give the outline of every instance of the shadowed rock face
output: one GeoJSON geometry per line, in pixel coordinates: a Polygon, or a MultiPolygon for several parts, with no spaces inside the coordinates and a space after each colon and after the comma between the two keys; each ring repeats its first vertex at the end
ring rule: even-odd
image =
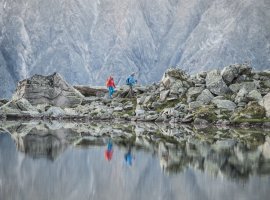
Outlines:
{"type": "Polygon", "coordinates": [[[47,76],[35,75],[29,79],[26,79],[20,82],[19,83],[16,92],[13,97],[14,100],[18,99],[23,98],[27,99],[32,105],[44,104],[48,104],[61,107],[74,107],[80,104],[82,101],[83,96],[76,90],[71,86],[67,84],[59,74],[55,73],[53,75],[47,76]]]}
{"type": "Polygon", "coordinates": [[[16,1],[0,0],[0,86],[0,95],[4,97],[11,96],[17,81],[37,73],[46,75],[56,71],[63,75],[67,81],[73,84],[87,84],[104,85],[105,79],[109,74],[113,74],[117,83],[123,83],[128,75],[133,71],[138,72],[139,82],[144,83],[160,80],[162,74],[166,68],[172,65],[177,65],[190,72],[220,68],[233,63],[241,63],[249,60],[256,69],[265,69],[270,67],[269,55],[270,51],[269,44],[270,27],[267,23],[270,19],[270,2],[266,0],[240,0],[236,1],[226,0],[222,1],[216,0],[116,0],[112,1],[106,0],[72,0],[68,1],[58,0],[40,0],[16,1]]]}

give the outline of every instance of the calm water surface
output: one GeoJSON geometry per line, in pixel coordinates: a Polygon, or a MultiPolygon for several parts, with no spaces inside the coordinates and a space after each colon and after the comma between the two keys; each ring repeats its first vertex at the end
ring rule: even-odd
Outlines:
{"type": "Polygon", "coordinates": [[[65,133],[70,136],[74,133],[78,139],[79,135],[67,129],[42,130],[37,128],[38,133],[30,132],[20,137],[16,136],[18,129],[8,132],[3,130],[0,134],[0,199],[7,200],[75,200],[98,199],[96,200],[110,199],[121,200],[158,199],[162,200],[179,199],[185,200],[218,199],[230,200],[235,199],[239,200],[243,199],[260,200],[269,199],[270,177],[270,162],[259,156],[254,155],[263,147],[257,147],[247,154],[235,149],[247,149],[247,147],[233,145],[229,145],[231,149],[200,150],[201,154],[196,154],[194,147],[186,142],[184,147],[180,144],[161,142],[154,142],[150,140],[146,143],[139,143],[137,138],[122,141],[107,137],[89,138],[79,144],[64,137],[65,133]],[[250,157],[246,165],[244,159],[250,157]],[[232,160],[238,158],[237,162],[232,160]]]}

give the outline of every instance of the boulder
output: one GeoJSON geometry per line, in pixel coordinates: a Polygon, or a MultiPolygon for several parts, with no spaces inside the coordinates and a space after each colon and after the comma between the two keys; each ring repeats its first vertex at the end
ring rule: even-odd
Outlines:
{"type": "Polygon", "coordinates": [[[203,126],[208,126],[209,124],[209,122],[207,120],[199,118],[195,118],[194,121],[194,125],[200,126],[205,127],[203,126]]]}
{"type": "Polygon", "coordinates": [[[240,89],[235,98],[235,103],[239,103],[238,104],[241,102],[247,102],[247,97],[248,93],[246,89],[245,88],[241,88],[243,89],[240,89]]]}
{"type": "Polygon", "coordinates": [[[208,104],[214,97],[212,93],[207,89],[203,90],[201,94],[197,97],[196,101],[200,101],[204,103],[204,104],[208,104]]]}
{"type": "Polygon", "coordinates": [[[164,90],[166,91],[162,91],[160,94],[160,99],[161,101],[165,101],[170,92],[170,90],[164,90]]]}
{"type": "Polygon", "coordinates": [[[238,72],[237,68],[233,65],[231,65],[226,67],[221,71],[221,74],[224,81],[228,84],[229,84],[239,75],[238,72]]]}
{"type": "Polygon", "coordinates": [[[260,92],[257,90],[252,90],[252,91],[248,93],[247,98],[249,101],[255,101],[260,102],[262,100],[262,96],[260,92]]]}
{"type": "Polygon", "coordinates": [[[199,101],[196,101],[189,103],[189,109],[192,110],[193,110],[203,105],[203,102],[199,101]]]}
{"type": "Polygon", "coordinates": [[[191,87],[190,89],[189,87],[187,94],[186,93],[187,98],[187,102],[191,102],[195,100],[196,100],[196,99],[201,93],[204,89],[203,87],[191,87]]]}
{"type": "Polygon", "coordinates": [[[31,105],[26,99],[22,98],[21,99],[13,100],[12,100],[1,107],[0,110],[2,113],[11,114],[19,114],[23,112],[25,113],[38,114],[38,109],[31,105]]]}
{"type": "Polygon", "coordinates": [[[213,94],[220,95],[224,95],[231,91],[230,90],[222,78],[219,71],[217,70],[213,70],[207,73],[206,82],[207,89],[209,89],[213,94]]]}
{"type": "Polygon", "coordinates": [[[161,84],[166,88],[168,88],[172,86],[175,82],[181,82],[183,84],[188,82],[188,76],[184,71],[180,69],[170,68],[164,74],[161,80],[161,84]]]}
{"type": "Polygon", "coordinates": [[[220,100],[216,99],[216,100],[211,101],[219,108],[231,111],[234,111],[236,107],[236,104],[233,102],[229,100],[220,100]]]}
{"type": "Polygon", "coordinates": [[[221,73],[223,80],[228,84],[232,83],[233,80],[241,76],[242,75],[250,75],[252,70],[253,69],[249,66],[244,64],[237,64],[235,65],[231,65],[224,68],[221,73]]]}
{"type": "Polygon", "coordinates": [[[13,100],[21,99],[22,97],[26,99],[34,106],[40,104],[49,104],[55,106],[64,108],[65,107],[75,107],[81,103],[83,99],[83,95],[67,83],[58,73],[54,73],[54,74],[47,76],[35,75],[31,78],[20,81],[16,90],[16,92],[13,97],[13,100]]]}
{"type": "Polygon", "coordinates": [[[45,112],[46,117],[47,116],[56,118],[61,117],[65,115],[65,111],[59,107],[53,107],[55,106],[51,107],[45,112]]]}
{"type": "Polygon", "coordinates": [[[239,90],[243,88],[247,90],[247,92],[249,92],[253,90],[256,90],[257,88],[257,86],[255,82],[253,81],[251,82],[245,82],[232,84],[229,86],[230,90],[234,92],[235,93],[239,91],[239,90]]]}
{"type": "Polygon", "coordinates": [[[29,101],[25,100],[27,99],[22,98],[16,101],[16,103],[18,108],[22,111],[38,112],[37,108],[36,108],[29,103],[29,101]]]}
{"type": "Polygon", "coordinates": [[[104,86],[105,87],[100,86],[94,87],[96,86],[84,86],[78,85],[80,86],[74,86],[74,88],[80,92],[80,93],[86,97],[95,96],[99,97],[104,96],[105,96],[106,93],[108,93],[108,89],[104,86]]]}
{"type": "Polygon", "coordinates": [[[262,100],[260,101],[260,105],[261,105],[265,108],[266,112],[266,117],[270,117],[270,93],[268,93],[268,94],[264,96],[262,100]]]}
{"type": "Polygon", "coordinates": [[[183,85],[181,81],[178,81],[176,82],[171,86],[170,91],[171,94],[175,94],[177,95],[179,94],[180,96],[184,94],[183,93],[187,90],[183,87],[183,85]]]}

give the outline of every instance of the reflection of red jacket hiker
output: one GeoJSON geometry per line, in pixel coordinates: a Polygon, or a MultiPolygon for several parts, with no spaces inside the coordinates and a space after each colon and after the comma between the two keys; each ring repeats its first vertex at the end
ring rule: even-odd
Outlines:
{"type": "Polygon", "coordinates": [[[113,155],[113,151],[111,150],[112,151],[106,150],[105,153],[105,158],[108,162],[109,161],[111,160],[113,155]]]}
{"type": "Polygon", "coordinates": [[[115,88],[116,87],[114,81],[112,77],[110,76],[107,80],[106,85],[107,87],[111,87],[115,88]]]}

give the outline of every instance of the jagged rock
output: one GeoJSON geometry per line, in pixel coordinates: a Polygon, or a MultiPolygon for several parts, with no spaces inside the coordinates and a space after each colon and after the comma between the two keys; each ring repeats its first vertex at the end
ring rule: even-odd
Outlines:
{"type": "Polygon", "coordinates": [[[144,100],[143,105],[144,106],[146,107],[151,105],[153,102],[153,98],[150,94],[150,96],[146,96],[144,100]]]}
{"type": "Polygon", "coordinates": [[[221,71],[221,74],[224,81],[228,84],[230,84],[238,75],[238,71],[236,67],[231,65],[226,67],[221,71]]]}
{"type": "Polygon", "coordinates": [[[235,93],[239,91],[239,90],[244,88],[245,90],[246,88],[247,92],[249,92],[253,90],[256,90],[257,88],[257,84],[256,86],[255,82],[251,81],[253,82],[248,82],[238,83],[232,84],[229,86],[230,90],[234,92],[235,93]]]}
{"type": "Polygon", "coordinates": [[[187,94],[186,93],[187,98],[187,102],[191,102],[195,100],[201,93],[204,89],[203,87],[191,87],[190,89],[189,87],[187,94]]]}
{"type": "Polygon", "coordinates": [[[105,95],[105,94],[109,92],[108,91],[104,85],[104,87],[100,86],[97,87],[91,86],[92,87],[88,86],[74,86],[74,88],[80,92],[80,93],[86,97],[94,96],[101,97],[105,95]]]}
{"type": "Polygon", "coordinates": [[[22,98],[22,97],[26,99],[33,105],[43,104],[47,103],[54,106],[63,107],[74,107],[82,103],[83,95],[71,86],[65,82],[65,81],[58,73],[54,73],[53,75],[47,76],[35,75],[31,78],[20,81],[13,98],[15,100],[22,98]]]}
{"type": "Polygon", "coordinates": [[[260,92],[257,90],[252,90],[252,91],[248,93],[247,97],[249,101],[257,101],[258,102],[262,100],[262,96],[260,92]]]}
{"type": "Polygon", "coordinates": [[[26,99],[22,98],[18,100],[17,99],[16,103],[19,109],[22,111],[38,112],[37,108],[33,107],[26,99]]]}
{"type": "Polygon", "coordinates": [[[193,118],[194,116],[194,114],[188,114],[180,121],[183,123],[190,123],[195,120],[193,118]]]}
{"type": "Polygon", "coordinates": [[[164,74],[161,81],[162,85],[167,89],[177,82],[185,87],[187,87],[189,85],[188,82],[188,76],[185,72],[180,69],[176,69],[170,68],[164,74]]]}
{"type": "Polygon", "coordinates": [[[5,104],[9,102],[9,100],[5,99],[0,99],[0,107],[5,104]]]}
{"type": "Polygon", "coordinates": [[[186,90],[183,86],[182,82],[178,81],[176,82],[171,86],[170,91],[171,94],[176,94],[182,96],[185,92],[186,90]]]}
{"type": "Polygon", "coordinates": [[[189,104],[189,109],[193,110],[203,105],[203,102],[199,101],[195,101],[190,103],[189,104]]]}
{"type": "Polygon", "coordinates": [[[115,107],[114,110],[116,112],[122,112],[124,110],[123,107],[115,107]]]}
{"type": "Polygon", "coordinates": [[[167,70],[166,73],[167,76],[180,80],[187,80],[188,76],[187,75],[184,71],[180,69],[175,69],[171,68],[167,70]]]}
{"type": "Polygon", "coordinates": [[[9,114],[16,114],[27,113],[33,115],[33,116],[39,114],[38,110],[29,103],[26,99],[22,98],[21,99],[13,100],[12,100],[1,107],[0,110],[2,113],[9,114]]]}
{"type": "Polygon", "coordinates": [[[231,65],[224,68],[221,73],[223,80],[228,84],[230,84],[234,79],[243,74],[245,74],[249,75],[251,72],[252,68],[246,65],[236,64],[238,65],[231,65]]]}
{"type": "Polygon", "coordinates": [[[160,101],[165,101],[170,92],[170,90],[164,90],[166,91],[162,91],[160,94],[160,101]]]}
{"type": "Polygon", "coordinates": [[[260,101],[260,105],[261,105],[265,108],[266,112],[266,116],[269,117],[270,117],[270,93],[268,93],[268,94],[264,96],[262,100],[260,101]]]}
{"type": "Polygon", "coordinates": [[[241,88],[243,89],[240,89],[235,98],[235,103],[239,103],[238,104],[242,102],[246,102],[245,103],[248,101],[247,98],[248,93],[246,89],[245,88],[241,88]]]}
{"type": "Polygon", "coordinates": [[[209,122],[207,120],[199,118],[195,118],[194,123],[194,125],[205,126],[209,125],[209,122]]]}
{"type": "Polygon", "coordinates": [[[46,116],[48,116],[56,118],[61,117],[65,115],[65,112],[62,108],[58,107],[50,107],[45,113],[46,116]]]}
{"type": "Polygon", "coordinates": [[[204,104],[208,104],[214,97],[212,93],[207,89],[203,90],[201,94],[197,97],[196,101],[200,101],[204,103],[204,104]]]}
{"type": "Polygon", "coordinates": [[[206,82],[207,89],[208,89],[214,94],[218,95],[222,95],[226,94],[231,91],[230,90],[227,86],[223,79],[218,70],[213,70],[207,73],[206,82]]]}
{"type": "Polygon", "coordinates": [[[216,100],[211,101],[219,108],[231,111],[234,111],[236,107],[236,104],[233,102],[229,100],[220,100],[216,99],[216,100]]]}

